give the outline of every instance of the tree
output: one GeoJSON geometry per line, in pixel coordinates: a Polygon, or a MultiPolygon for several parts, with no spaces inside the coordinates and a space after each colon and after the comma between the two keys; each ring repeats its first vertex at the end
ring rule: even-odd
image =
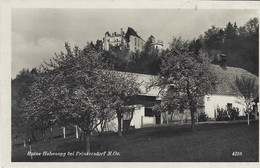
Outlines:
{"type": "Polygon", "coordinates": [[[109,91],[108,96],[110,97],[110,101],[111,101],[110,107],[116,111],[118,122],[118,132],[119,136],[122,136],[122,124],[121,126],[122,114],[129,112],[132,120],[134,109],[136,109],[132,106],[131,99],[136,96],[140,93],[139,86],[139,85],[141,85],[136,82],[136,78],[132,75],[128,73],[110,71],[112,72],[107,72],[107,74],[105,80],[110,85],[106,87],[109,91]]]}
{"type": "MultiPolygon", "coordinates": [[[[237,27],[236,23],[228,22],[225,28],[220,28],[213,26],[211,28],[204,32],[203,38],[199,38],[202,44],[202,48],[208,52],[209,56],[214,57],[213,64],[219,64],[221,60],[219,56],[220,54],[224,54],[228,56],[227,62],[227,66],[238,67],[245,69],[254,74],[258,76],[258,69],[259,42],[258,38],[259,22],[257,18],[252,18],[244,25],[240,27],[237,27]]],[[[195,46],[194,41],[191,45],[191,48],[195,46]]]]}
{"type": "MultiPolygon", "coordinates": [[[[204,36],[199,38],[202,44],[200,45],[204,47],[202,49],[206,50],[210,57],[214,58],[212,62],[218,64],[220,59],[219,56],[219,54],[223,53],[224,43],[224,33],[223,29],[216,27],[213,25],[212,27],[205,32],[204,31],[204,36]]],[[[197,50],[196,54],[198,54],[198,51],[201,51],[199,50],[197,50]]]]}
{"type": "MultiPolygon", "coordinates": [[[[54,97],[55,97],[53,90],[53,83],[48,82],[54,79],[52,77],[51,74],[50,74],[43,72],[38,71],[38,74],[33,77],[33,81],[31,85],[29,87],[30,91],[27,95],[22,101],[23,118],[26,123],[28,123],[33,130],[40,130],[42,134],[42,137],[45,142],[46,138],[46,129],[50,128],[51,130],[51,142],[52,140],[52,127],[56,124],[58,119],[57,112],[59,109],[59,104],[55,101],[54,97]]],[[[60,90],[61,91],[62,87],[60,90]]]]}
{"type": "Polygon", "coordinates": [[[257,79],[253,77],[248,76],[244,74],[244,75],[242,74],[241,76],[237,76],[236,79],[236,85],[239,93],[244,99],[246,107],[246,112],[248,116],[248,126],[249,124],[249,116],[252,111],[253,104],[253,100],[258,96],[259,90],[257,79]]]}
{"type": "Polygon", "coordinates": [[[227,54],[231,52],[234,52],[236,49],[238,44],[237,42],[238,32],[236,23],[233,24],[229,22],[226,26],[226,28],[224,30],[224,34],[225,38],[224,43],[223,52],[227,54]]]}
{"type": "Polygon", "coordinates": [[[223,44],[222,45],[224,37],[223,30],[214,26],[211,27],[211,28],[207,30],[204,34],[204,42],[207,49],[208,50],[219,50],[221,49],[223,44]]]}
{"type": "Polygon", "coordinates": [[[258,36],[259,26],[259,22],[258,18],[252,18],[245,24],[245,28],[249,35],[258,36]]]}
{"type": "Polygon", "coordinates": [[[235,56],[238,57],[242,57],[243,61],[241,64],[244,65],[245,69],[257,75],[258,75],[259,63],[258,65],[259,59],[259,32],[259,23],[257,18],[252,18],[243,26],[239,28],[238,47],[239,53],[240,54],[235,56]]]}
{"type": "Polygon", "coordinates": [[[34,140],[36,140],[35,136],[34,135],[34,130],[23,120],[22,115],[22,109],[21,111],[22,105],[22,100],[30,93],[30,89],[29,88],[33,82],[33,76],[37,74],[37,72],[36,68],[31,69],[33,70],[25,69],[21,70],[14,80],[12,80],[12,136],[15,136],[17,139],[20,135],[23,139],[25,144],[25,139],[30,137],[34,140]]]}
{"type": "Polygon", "coordinates": [[[129,54],[130,55],[130,59],[128,63],[128,67],[127,67],[126,71],[131,72],[146,74],[154,74],[152,75],[158,74],[160,61],[159,51],[157,50],[152,46],[146,45],[145,50],[140,52],[136,51],[129,54]]]}
{"type": "Polygon", "coordinates": [[[193,39],[189,44],[189,49],[195,53],[195,54],[199,54],[199,52],[202,48],[202,40],[200,39],[195,40],[197,39],[193,39]]]}
{"type": "Polygon", "coordinates": [[[99,56],[99,60],[107,64],[108,64],[108,66],[115,70],[122,71],[126,71],[128,61],[127,58],[127,53],[125,51],[121,51],[119,50],[115,51],[112,49],[109,51],[103,51],[99,56]]]}
{"type": "Polygon", "coordinates": [[[159,86],[161,90],[162,102],[163,106],[170,107],[173,111],[173,108],[180,107],[185,107],[189,109],[191,114],[191,125],[192,131],[195,131],[195,125],[194,114],[199,106],[199,99],[205,95],[211,92],[214,88],[216,80],[216,76],[214,72],[210,68],[211,59],[203,53],[195,54],[189,50],[187,41],[184,41],[180,38],[173,38],[171,45],[171,51],[163,56],[162,57],[162,62],[158,79],[153,85],[159,86]]]}
{"type": "Polygon", "coordinates": [[[48,76],[46,76],[47,83],[52,84],[51,89],[51,94],[59,109],[55,113],[58,117],[58,123],[70,123],[78,125],[80,129],[84,131],[84,138],[86,146],[86,151],[90,152],[90,138],[91,132],[95,129],[105,120],[109,119],[107,113],[114,112],[110,110],[105,110],[109,104],[109,98],[107,95],[107,86],[110,84],[105,81],[107,75],[104,69],[108,68],[106,63],[101,62],[98,58],[99,52],[98,54],[92,44],[88,44],[82,51],[76,46],[72,51],[70,47],[66,42],[65,46],[67,53],[56,54],[56,56],[51,62],[44,65],[44,68],[48,76]]]}
{"type": "Polygon", "coordinates": [[[97,39],[99,40],[96,41],[95,48],[97,52],[102,52],[103,44],[102,40],[97,39]]]}
{"type": "Polygon", "coordinates": [[[45,129],[53,124],[53,123],[62,125],[67,124],[73,124],[78,126],[84,133],[84,142],[87,152],[90,152],[90,136],[92,131],[96,129],[99,125],[103,125],[117,114],[121,114],[125,112],[127,108],[126,106],[130,96],[134,95],[136,89],[135,82],[136,81],[126,75],[121,75],[116,72],[112,71],[110,66],[106,62],[102,62],[99,57],[101,53],[97,52],[89,43],[82,51],[77,46],[72,50],[69,45],[70,44],[65,43],[66,53],[55,54],[55,57],[51,59],[49,63],[43,64],[41,74],[37,75],[34,83],[30,89],[31,93],[28,98],[24,103],[25,108],[24,113],[24,117],[28,119],[34,127],[45,129]]]}

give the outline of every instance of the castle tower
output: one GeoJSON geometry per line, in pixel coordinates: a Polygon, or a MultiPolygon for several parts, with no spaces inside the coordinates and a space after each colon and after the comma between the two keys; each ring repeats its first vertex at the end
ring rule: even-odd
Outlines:
{"type": "Polygon", "coordinates": [[[111,36],[108,31],[105,33],[105,37],[103,39],[103,49],[106,51],[110,50],[109,49],[110,40],[111,36]]]}
{"type": "Polygon", "coordinates": [[[148,38],[147,43],[147,44],[153,47],[155,47],[153,48],[159,51],[161,51],[163,47],[163,42],[159,40],[156,41],[154,36],[152,35],[148,38]]]}

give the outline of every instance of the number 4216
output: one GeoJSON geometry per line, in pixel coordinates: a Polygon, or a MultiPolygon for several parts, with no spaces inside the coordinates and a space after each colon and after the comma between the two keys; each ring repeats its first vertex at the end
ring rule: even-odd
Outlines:
{"type": "Polygon", "coordinates": [[[242,156],[242,152],[236,152],[238,151],[234,152],[233,151],[232,156],[242,156]]]}

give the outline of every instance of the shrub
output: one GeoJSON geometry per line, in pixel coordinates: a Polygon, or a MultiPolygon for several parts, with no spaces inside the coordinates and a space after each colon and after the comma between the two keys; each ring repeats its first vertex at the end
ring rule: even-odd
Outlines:
{"type": "Polygon", "coordinates": [[[236,118],[238,119],[236,120],[247,120],[247,116],[240,116],[236,118]]]}
{"type": "Polygon", "coordinates": [[[229,111],[229,116],[230,120],[237,120],[239,116],[239,109],[234,107],[229,111]]]}
{"type": "MultiPolygon", "coordinates": [[[[251,112],[250,111],[249,115],[249,119],[255,119],[255,114],[251,112]]],[[[246,114],[246,118],[247,116],[248,114],[246,114]]]]}
{"type": "Polygon", "coordinates": [[[239,109],[234,107],[230,110],[225,110],[222,108],[220,109],[219,107],[217,110],[217,119],[215,120],[220,121],[224,121],[235,120],[240,119],[239,116],[239,109]]]}
{"type": "Polygon", "coordinates": [[[201,112],[200,114],[199,112],[198,120],[199,122],[203,122],[207,121],[208,117],[206,113],[205,112],[201,112]]]}
{"type": "Polygon", "coordinates": [[[217,112],[217,121],[225,121],[229,120],[228,114],[226,109],[225,111],[223,108],[219,109],[218,107],[217,112]]]}

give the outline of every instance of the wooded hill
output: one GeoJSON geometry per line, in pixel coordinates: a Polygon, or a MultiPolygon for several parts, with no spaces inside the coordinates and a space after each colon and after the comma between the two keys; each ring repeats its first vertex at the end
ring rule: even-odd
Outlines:
{"type": "MultiPolygon", "coordinates": [[[[213,58],[212,64],[220,64],[220,54],[225,54],[227,58],[227,66],[236,67],[242,68],[258,76],[258,66],[259,68],[258,60],[259,32],[258,34],[259,27],[259,23],[258,18],[251,18],[245,25],[238,27],[236,23],[227,23],[226,27],[222,28],[214,26],[214,25],[197,38],[195,38],[191,41],[188,42],[190,50],[196,52],[202,51],[208,54],[208,56],[213,58]]],[[[144,50],[140,52],[129,52],[122,50],[118,47],[111,47],[110,51],[102,51],[102,41],[98,40],[95,45],[93,42],[88,43],[86,47],[102,52],[101,56],[100,58],[114,65],[115,70],[139,73],[157,75],[160,69],[160,58],[164,55],[170,52],[171,49],[175,47],[170,42],[170,49],[163,50],[160,52],[156,50],[152,47],[146,44],[144,50]]]]}

